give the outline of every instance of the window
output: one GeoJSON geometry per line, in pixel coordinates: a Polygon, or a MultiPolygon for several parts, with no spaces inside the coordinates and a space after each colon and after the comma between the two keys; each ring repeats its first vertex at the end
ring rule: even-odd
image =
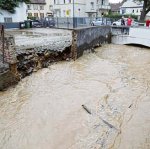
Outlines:
{"type": "Polygon", "coordinates": [[[42,4],[40,7],[40,10],[44,10],[44,6],[42,4]]]}
{"type": "Polygon", "coordinates": [[[64,18],[66,15],[65,14],[65,10],[63,10],[63,14],[64,18]]]}
{"type": "Polygon", "coordinates": [[[32,13],[28,13],[28,17],[32,17],[32,13]]]}
{"type": "Polygon", "coordinates": [[[64,0],[64,5],[66,1],[64,0]]]}
{"type": "Polygon", "coordinates": [[[38,10],[38,5],[34,4],[33,6],[34,10],[38,10]]]}
{"type": "Polygon", "coordinates": [[[53,9],[53,5],[49,5],[49,10],[52,11],[53,9]]]}
{"type": "Polygon", "coordinates": [[[134,10],[132,10],[132,13],[134,13],[134,10]]]}
{"type": "Polygon", "coordinates": [[[69,0],[69,3],[71,3],[71,0],[69,0]]]}
{"type": "Polygon", "coordinates": [[[44,18],[44,13],[40,13],[40,17],[41,19],[44,18]]]}
{"type": "Polygon", "coordinates": [[[91,2],[91,8],[93,11],[94,7],[94,2],[91,2]]]}
{"type": "Polygon", "coordinates": [[[102,5],[104,5],[104,0],[102,0],[102,5]]]}
{"type": "Polygon", "coordinates": [[[56,4],[56,0],[54,0],[54,4],[56,4]]]}
{"type": "Polygon", "coordinates": [[[138,10],[137,8],[137,12],[138,14],[138,10]]]}
{"type": "Polygon", "coordinates": [[[38,13],[34,13],[34,17],[38,18],[38,13]]]}
{"type": "Polygon", "coordinates": [[[27,9],[30,10],[31,10],[31,5],[27,5],[27,9]]]}
{"type": "Polygon", "coordinates": [[[11,23],[12,21],[12,17],[5,17],[4,20],[5,23],[11,23]]]}
{"type": "Polygon", "coordinates": [[[57,0],[57,4],[60,4],[60,0],[57,0]]]}

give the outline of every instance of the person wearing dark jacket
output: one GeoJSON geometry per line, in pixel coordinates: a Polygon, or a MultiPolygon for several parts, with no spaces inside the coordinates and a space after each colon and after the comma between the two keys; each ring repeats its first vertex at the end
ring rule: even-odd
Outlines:
{"type": "Polygon", "coordinates": [[[124,16],[122,16],[121,22],[122,23],[120,24],[125,26],[125,23],[124,16]]]}
{"type": "MultiPolygon", "coordinates": [[[[121,25],[124,26],[125,26],[125,21],[124,16],[122,16],[121,21],[121,25]]],[[[122,26],[122,31],[121,29],[122,34],[123,34],[125,30],[122,26]]]]}

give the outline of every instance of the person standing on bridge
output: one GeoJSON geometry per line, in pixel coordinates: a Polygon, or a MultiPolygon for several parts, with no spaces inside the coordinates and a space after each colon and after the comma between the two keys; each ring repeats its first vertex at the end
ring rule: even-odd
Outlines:
{"type": "Polygon", "coordinates": [[[127,26],[131,26],[132,24],[132,18],[129,16],[127,20],[127,26]]]}
{"type": "MultiPolygon", "coordinates": [[[[121,21],[121,25],[124,26],[125,26],[125,21],[124,16],[122,16],[121,21]]],[[[124,28],[123,26],[121,30],[122,34],[123,34],[125,29],[124,28]]]]}
{"type": "Polygon", "coordinates": [[[150,19],[147,19],[146,22],[146,27],[150,27],[150,19]]]}
{"type": "Polygon", "coordinates": [[[127,34],[129,34],[129,28],[132,24],[132,18],[129,16],[127,20],[127,24],[128,28],[127,30],[127,34]]]}

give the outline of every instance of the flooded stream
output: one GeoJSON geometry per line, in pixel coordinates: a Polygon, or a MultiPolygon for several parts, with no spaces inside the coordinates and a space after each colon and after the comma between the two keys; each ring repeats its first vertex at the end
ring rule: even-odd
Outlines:
{"type": "Polygon", "coordinates": [[[22,80],[17,86],[9,88],[6,92],[0,92],[0,149],[149,149],[150,147],[150,64],[150,50],[143,48],[130,46],[112,45],[110,44],[97,48],[95,53],[85,54],[76,61],[62,62],[49,66],[49,68],[43,69],[22,80]],[[90,115],[82,106],[84,104],[91,113],[90,115]]]}

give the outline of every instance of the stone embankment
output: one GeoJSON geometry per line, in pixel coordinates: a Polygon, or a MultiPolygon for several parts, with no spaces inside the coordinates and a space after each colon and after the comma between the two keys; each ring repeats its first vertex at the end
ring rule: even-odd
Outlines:
{"type": "Polygon", "coordinates": [[[20,80],[22,78],[42,68],[48,67],[51,63],[63,60],[68,60],[72,59],[76,60],[78,57],[82,56],[83,52],[89,50],[91,51],[95,47],[100,45],[105,42],[110,43],[110,27],[91,27],[93,28],[88,28],[72,30],[49,29],[41,29],[19,30],[11,30],[7,31],[7,37],[9,34],[9,38],[5,39],[7,47],[5,45],[5,61],[9,67],[7,67],[9,72],[6,78],[11,78],[6,81],[4,75],[1,75],[0,90],[1,90],[20,80]],[[13,80],[9,75],[10,73],[12,77],[13,75],[13,80]]]}

